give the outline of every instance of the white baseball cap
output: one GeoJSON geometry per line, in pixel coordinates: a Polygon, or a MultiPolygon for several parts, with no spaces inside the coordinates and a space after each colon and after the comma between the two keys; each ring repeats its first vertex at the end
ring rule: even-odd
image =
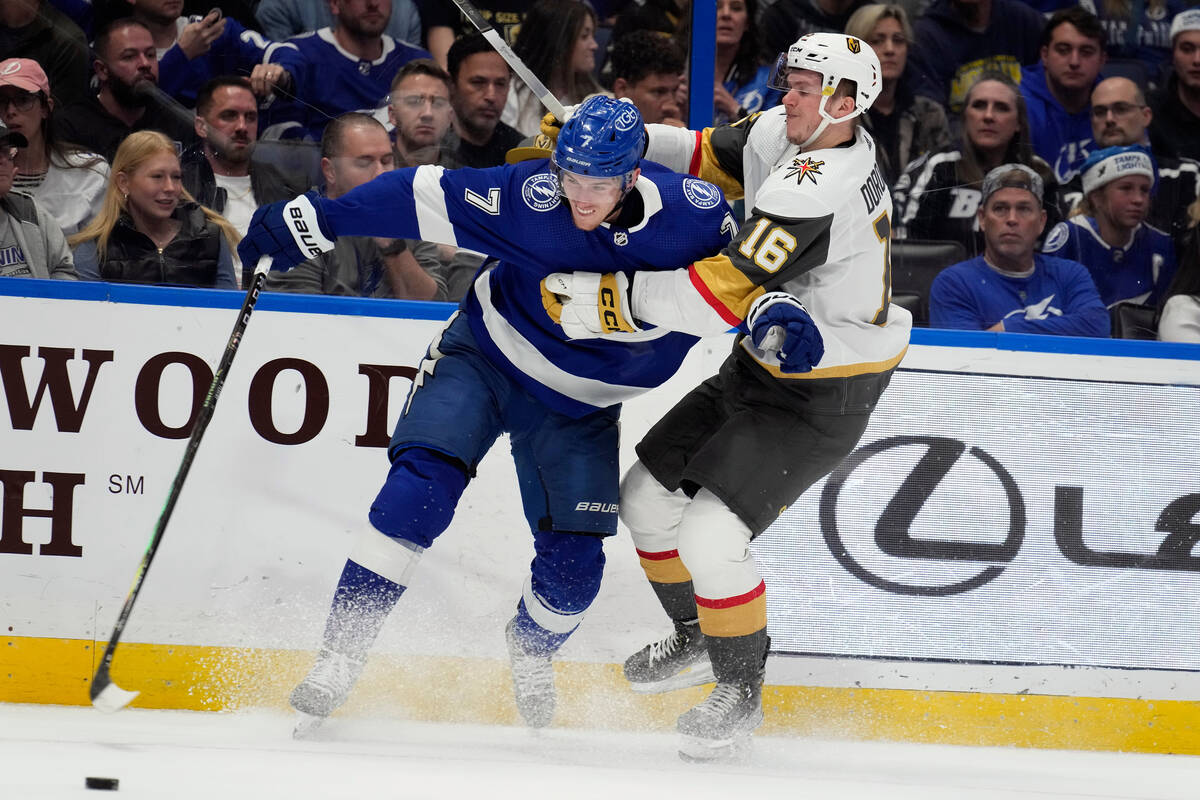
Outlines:
{"type": "Polygon", "coordinates": [[[1193,8],[1178,13],[1173,19],[1170,29],[1170,39],[1173,43],[1176,36],[1182,32],[1189,31],[1200,30],[1200,8],[1193,8]]]}
{"type": "Polygon", "coordinates": [[[1147,151],[1138,144],[1105,148],[1091,153],[1082,166],[1082,187],[1085,195],[1115,180],[1132,175],[1142,175],[1148,177],[1153,185],[1155,174],[1153,163],[1147,151]]]}

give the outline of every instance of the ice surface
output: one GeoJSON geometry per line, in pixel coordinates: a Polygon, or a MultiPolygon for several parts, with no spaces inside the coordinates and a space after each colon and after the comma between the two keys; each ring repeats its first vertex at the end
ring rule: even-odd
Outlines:
{"type": "Polygon", "coordinates": [[[687,765],[677,758],[674,736],[666,732],[637,734],[557,728],[536,732],[514,727],[440,724],[334,715],[314,741],[291,740],[292,717],[278,712],[210,713],[129,709],[108,716],[91,708],[0,704],[0,800],[62,800],[73,798],[128,800],[349,800],[353,798],[563,798],[695,800],[752,800],[830,798],[837,800],[987,800],[1010,798],[1157,800],[1200,797],[1200,757],[809,740],[758,736],[748,763],[736,765],[687,765]],[[83,788],[85,776],[119,778],[119,791],[105,792],[83,788]]]}

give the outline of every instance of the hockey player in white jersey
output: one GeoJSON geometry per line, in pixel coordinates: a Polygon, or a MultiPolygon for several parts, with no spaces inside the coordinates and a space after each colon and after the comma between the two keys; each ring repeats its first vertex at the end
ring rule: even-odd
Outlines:
{"type": "MultiPolygon", "coordinates": [[[[707,179],[735,198],[744,193],[749,217],[734,240],[720,254],[679,270],[631,275],[628,284],[629,325],[649,324],[706,336],[736,325],[743,333],[719,373],[686,395],[637,445],[639,460],[622,479],[620,518],[631,530],[646,576],[675,627],[672,634],[632,655],[623,667],[635,690],[652,692],[716,681],[710,696],[678,719],[683,757],[705,761],[727,755],[763,722],[761,690],[768,647],[765,588],[748,545],[785,509],[853,450],[908,344],[912,317],[890,302],[891,193],[876,167],[875,143],[855,119],[869,108],[880,90],[880,64],[867,43],[838,33],[804,35],[781,57],[773,83],[786,93],[780,106],[728,125],[696,132],[650,124],[647,158],[707,179]]],[[[562,319],[581,320],[593,335],[599,331],[591,293],[574,289],[596,282],[577,272],[547,277],[547,286],[563,298],[562,319]]]]}

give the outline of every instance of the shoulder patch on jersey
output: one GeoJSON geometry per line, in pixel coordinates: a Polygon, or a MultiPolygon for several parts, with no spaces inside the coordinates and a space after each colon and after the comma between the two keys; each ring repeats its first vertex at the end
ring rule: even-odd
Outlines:
{"type": "Polygon", "coordinates": [[[789,178],[795,177],[798,185],[802,184],[807,177],[815,186],[817,183],[817,176],[822,175],[821,170],[825,163],[824,161],[816,161],[810,157],[801,158],[798,156],[793,160],[784,177],[789,178]]]}
{"type": "Polygon", "coordinates": [[[684,195],[691,204],[700,209],[708,209],[717,206],[721,201],[721,194],[718,188],[709,182],[694,178],[686,178],[682,184],[684,195]]]}
{"type": "Polygon", "coordinates": [[[554,175],[549,173],[536,173],[525,180],[522,186],[522,197],[527,206],[535,211],[542,212],[548,211],[558,206],[560,201],[557,181],[554,175]]]}
{"type": "Polygon", "coordinates": [[[1069,237],[1069,231],[1066,222],[1060,222],[1056,224],[1047,237],[1043,246],[1043,252],[1053,252],[1062,248],[1066,243],[1069,237]]]}

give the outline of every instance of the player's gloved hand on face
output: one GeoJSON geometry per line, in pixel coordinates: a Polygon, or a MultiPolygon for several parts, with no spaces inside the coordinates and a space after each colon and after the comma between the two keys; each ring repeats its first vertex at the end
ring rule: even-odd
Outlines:
{"type": "Polygon", "coordinates": [[[561,120],[552,112],[544,115],[540,123],[540,133],[547,141],[542,142],[540,136],[535,142],[536,146],[545,147],[552,150],[556,144],[557,138],[562,127],[576,110],[577,105],[569,105],[563,107],[564,115],[561,120]]]}
{"type": "Polygon", "coordinates": [[[753,344],[758,349],[775,353],[779,361],[780,371],[786,373],[803,373],[811,371],[824,355],[823,339],[817,325],[799,300],[785,292],[769,292],[758,298],[752,306],[747,322],[753,344]]]}
{"type": "Polygon", "coordinates": [[[597,338],[608,334],[638,332],[642,330],[633,318],[630,309],[630,279],[622,273],[569,272],[549,274],[542,282],[543,304],[549,316],[560,325],[569,339],[597,338]]]}
{"type": "Polygon", "coordinates": [[[285,271],[306,260],[333,249],[335,238],[324,217],[316,191],[310,191],[289,201],[282,201],[261,206],[254,212],[246,233],[237,248],[241,263],[250,269],[263,255],[272,257],[271,271],[285,271]]]}

